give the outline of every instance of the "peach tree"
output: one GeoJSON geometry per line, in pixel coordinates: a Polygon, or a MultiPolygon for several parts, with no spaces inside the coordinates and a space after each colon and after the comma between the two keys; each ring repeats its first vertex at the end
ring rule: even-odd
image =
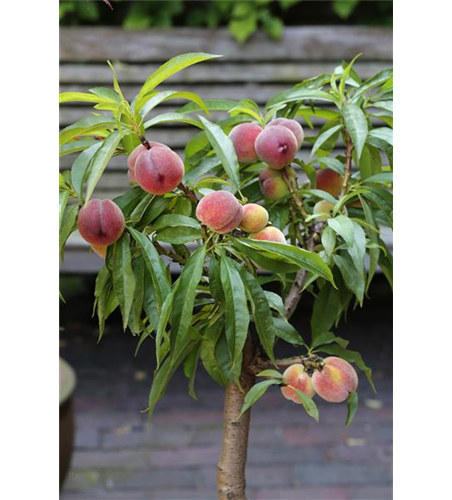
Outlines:
{"type": "Polygon", "coordinates": [[[60,173],[60,253],[63,258],[66,241],[75,229],[105,261],[96,278],[94,305],[101,339],[106,319],[119,307],[124,327],[142,343],[153,342],[156,366],[147,409],[150,419],[174,372],[183,367],[190,395],[195,396],[195,375],[200,366],[225,390],[223,441],[216,482],[220,499],[245,499],[245,468],[251,407],[272,386],[279,386],[283,397],[301,406],[315,421],[320,417],[314,396],[333,403],[347,402],[347,426],[358,408],[358,376],[353,365],[363,372],[372,386],[371,372],[358,352],[349,349],[348,341],[333,332],[349,309],[362,305],[377,268],[391,281],[392,259],[381,232],[392,226],[392,72],[389,68],[362,82],[352,64],[342,63],[330,74],[321,74],[271,98],[262,110],[253,100],[203,100],[191,91],[157,90],[160,83],[187,67],[219,56],[195,52],[172,58],[151,75],[130,103],[124,96],[113,69],[113,89],[93,88],[88,93],[64,92],[59,102],[80,101],[94,103],[95,113],[60,131],[60,155],[77,154],[71,169],[60,173]],[[130,184],[126,192],[112,200],[94,199],[95,188],[114,155],[127,155],[130,184]],[[169,122],[189,124],[200,130],[185,146],[184,161],[166,145],[152,141],[153,126],[169,122]],[[298,332],[289,322],[303,293],[314,296],[309,332],[298,332]],[[278,360],[273,352],[276,342],[287,342],[297,350],[294,357],[278,360]],[[171,99],[189,101],[175,112],[158,114],[154,108],[171,99]],[[177,279],[171,279],[170,264],[181,267],[177,279]],[[269,282],[278,293],[266,289],[269,282]]]}

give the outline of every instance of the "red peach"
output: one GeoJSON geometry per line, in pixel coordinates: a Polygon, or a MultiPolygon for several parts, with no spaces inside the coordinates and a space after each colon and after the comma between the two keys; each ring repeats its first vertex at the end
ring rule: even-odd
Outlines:
{"type": "Polygon", "coordinates": [[[296,137],[287,127],[277,125],[266,128],[262,131],[257,138],[255,144],[256,151],[259,158],[271,167],[275,169],[281,169],[290,164],[295,157],[298,147],[296,137]]]}
{"type": "Polygon", "coordinates": [[[271,200],[275,200],[275,201],[280,199],[289,193],[289,189],[283,177],[281,172],[270,168],[266,168],[260,173],[259,179],[261,190],[265,197],[271,200]]]}
{"type": "Polygon", "coordinates": [[[182,181],[184,174],[184,166],[183,162],[179,156],[169,148],[159,147],[154,147],[139,155],[135,165],[135,176],[138,183],[144,191],[152,194],[161,195],[173,191],[182,181]]]}
{"type": "MultiPolygon", "coordinates": [[[[321,200],[314,205],[313,212],[315,214],[331,214],[332,210],[333,210],[334,206],[333,204],[325,200],[321,200]]],[[[319,221],[325,221],[329,218],[327,215],[321,215],[314,220],[319,221]]]]}
{"type": "Polygon", "coordinates": [[[229,136],[233,143],[239,163],[250,163],[258,160],[257,154],[255,148],[255,143],[257,136],[264,130],[260,126],[254,123],[242,123],[233,128],[230,133],[229,136]]]}
{"type": "Polygon", "coordinates": [[[304,136],[304,132],[301,125],[295,120],[282,117],[271,121],[267,126],[268,127],[278,125],[283,126],[291,130],[295,137],[297,141],[298,148],[299,150],[303,142],[304,136]]]}
{"type": "MultiPolygon", "coordinates": [[[[140,144],[134,149],[128,157],[128,173],[129,177],[132,182],[136,182],[135,171],[135,166],[139,155],[143,152],[147,151],[147,149],[144,145],[140,144]]],[[[157,147],[161,147],[169,149],[167,146],[158,142],[154,142],[150,141],[151,148],[157,147]]]]}
{"type": "Polygon", "coordinates": [[[283,380],[287,385],[281,387],[281,392],[285,398],[294,402],[294,403],[301,404],[300,398],[294,389],[294,388],[304,393],[308,397],[312,398],[315,394],[312,383],[311,378],[305,370],[302,364],[293,364],[287,368],[283,374],[283,380]]]}
{"type": "Polygon", "coordinates": [[[269,215],[266,209],[258,204],[251,203],[244,205],[244,211],[243,218],[241,222],[240,227],[245,231],[250,233],[257,232],[265,228],[267,224],[269,219],[269,215]]]}
{"type": "Polygon", "coordinates": [[[202,223],[217,233],[222,234],[228,233],[238,226],[242,220],[244,212],[244,208],[238,201],[233,194],[227,191],[217,191],[208,194],[201,199],[196,208],[196,216],[202,223]]]}
{"type": "Polygon", "coordinates": [[[117,241],[121,236],[124,230],[125,222],[123,214],[119,207],[115,203],[110,200],[104,200],[92,199],[82,207],[78,215],[78,227],[80,234],[86,241],[92,245],[109,245],[117,241]]]}
{"type": "Polygon", "coordinates": [[[343,180],[343,176],[334,171],[330,169],[324,169],[316,171],[316,184],[318,189],[325,191],[335,197],[339,196],[342,188],[343,180]]]}
{"type": "Polygon", "coordinates": [[[315,392],[326,401],[336,403],[344,402],[348,397],[350,393],[356,391],[358,384],[358,376],[352,365],[343,359],[336,357],[328,357],[324,359],[324,365],[321,371],[315,371],[312,377],[312,381],[315,392]]]}
{"type": "Polygon", "coordinates": [[[277,228],[273,226],[269,226],[264,229],[256,233],[250,234],[250,238],[255,240],[266,241],[276,242],[283,243],[287,243],[284,234],[277,228]]]}

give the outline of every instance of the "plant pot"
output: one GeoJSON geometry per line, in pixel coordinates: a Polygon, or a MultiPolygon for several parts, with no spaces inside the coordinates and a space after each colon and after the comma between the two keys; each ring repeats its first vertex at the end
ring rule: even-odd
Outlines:
{"type": "Polygon", "coordinates": [[[60,365],[59,369],[60,373],[59,410],[59,479],[61,489],[69,469],[70,464],[73,451],[74,435],[73,396],[76,383],[75,373],[68,363],[60,358],[60,365]]]}

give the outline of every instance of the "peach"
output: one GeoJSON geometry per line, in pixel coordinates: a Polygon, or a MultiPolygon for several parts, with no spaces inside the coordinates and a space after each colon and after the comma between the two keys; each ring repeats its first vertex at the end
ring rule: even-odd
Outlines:
{"type": "Polygon", "coordinates": [[[290,164],[295,157],[298,148],[296,136],[287,127],[279,125],[274,125],[263,130],[256,139],[255,146],[258,157],[274,169],[281,169],[290,164]]]}
{"type": "Polygon", "coordinates": [[[273,242],[286,243],[286,239],[283,233],[277,228],[272,226],[269,226],[264,229],[256,233],[251,234],[250,237],[251,239],[263,241],[269,241],[273,242]]]}
{"type": "MultiPolygon", "coordinates": [[[[135,171],[135,166],[139,155],[143,152],[149,150],[142,144],[141,144],[135,148],[128,157],[128,173],[129,177],[132,182],[136,182],[135,171]]],[[[167,146],[158,142],[154,142],[150,141],[151,148],[156,147],[161,147],[169,149],[167,146]]]]}
{"type": "Polygon", "coordinates": [[[91,245],[91,247],[94,252],[102,258],[105,259],[106,257],[106,256],[108,245],[96,245],[95,244],[91,245]]]}
{"type": "Polygon", "coordinates": [[[271,121],[267,126],[268,127],[278,125],[283,126],[287,128],[292,131],[295,136],[297,144],[299,150],[303,142],[304,136],[304,132],[301,125],[295,120],[281,117],[271,121]]]}
{"type": "Polygon", "coordinates": [[[335,197],[339,196],[342,188],[343,180],[343,176],[334,171],[330,169],[324,169],[316,171],[316,184],[318,189],[325,191],[335,197]]]}
{"type": "MultiPolygon", "coordinates": [[[[325,200],[321,200],[314,205],[313,212],[315,214],[331,214],[332,210],[333,210],[334,206],[333,204],[325,200]]],[[[325,221],[329,218],[327,215],[321,215],[314,220],[319,221],[325,221]]]]}
{"type": "Polygon", "coordinates": [[[311,378],[305,370],[303,364],[293,364],[287,368],[283,374],[283,380],[287,385],[281,387],[281,392],[285,398],[294,402],[294,403],[301,404],[300,398],[294,389],[295,388],[302,392],[307,396],[311,398],[315,395],[315,392],[312,383],[311,378]]]}
{"type": "Polygon", "coordinates": [[[169,148],[161,147],[152,147],[151,149],[141,153],[136,160],[135,169],[135,174],[136,180],[143,190],[151,194],[160,195],[173,191],[182,181],[184,174],[184,166],[183,162],[179,156],[169,148]]]}
{"type": "Polygon", "coordinates": [[[82,207],[78,215],[78,229],[82,237],[89,243],[96,246],[107,246],[117,241],[121,236],[124,230],[125,222],[123,214],[119,207],[112,200],[106,200],[92,199],[82,207]]]}
{"type": "Polygon", "coordinates": [[[255,148],[255,143],[257,136],[264,130],[260,126],[254,123],[242,123],[233,128],[230,133],[229,136],[233,143],[239,163],[249,163],[259,160],[255,148]]]}
{"type": "Polygon", "coordinates": [[[315,371],[312,377],[312,381],[315,392],[326,401],[336,403],[344,402],[348,397],[350,393],[356,391],[358,384],[358,376],[352,365],[343,359],[336,357],[328,357],[324,359],[323,368],[319,371],[315,371]]]}
{"type": "Polygon", "coordinates": [[[240,226],[243,230],[250,233],[254,233],[259,231],[266,227],[269,219],[269,215],[266,209],[258,204],[250,203],[243,206],[244,211],[242,220],[240,226]]]}
{"type": "Polygon", "coordinates": [[[261,190],[265,197],[271,200],[275,201],[280,199],[289,193],[289,189],[283,177],[281,172],[270,168],[266,168],[260,173],[259,179],[261,190]]]}
{"type": "Polygon", "coordinates": [[[217,191],[208,194],[201,199],[196,208],[196,217],[205,225],[217,233],[222,234],[228,233],[238,226],[241,222],[244,214],[244,209],[234,195],[227,191],[217,191]]]}

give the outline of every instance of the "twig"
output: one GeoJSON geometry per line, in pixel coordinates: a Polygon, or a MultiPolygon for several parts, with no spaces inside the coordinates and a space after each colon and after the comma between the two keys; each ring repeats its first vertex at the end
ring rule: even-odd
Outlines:
{"type": "Polygon", "coordinates": [[[159,253],[159,254],[164,255],[176,262],[182,265],[185,265],[186,261],[187,260],[183,257],[172,251],[168,249],[166,249],[156,241],[152,242],[159,253]]]}
{"type": "Polygon", "coordinates": [[[182,190],[186,197],[190,199],[194,204],[198,204],[198,200],[194,192],[188,188],[181,182],[178,186],[178,188],[182,190]]]}
{"type": "Polygon", "coordinates": [[[345,158],[346,156],[344,178],[341,191],[340,196],[341,197],[345,196],[348,190],[348,186],[351,174],[352,161],[353,145],[349,134],[346,131],[346,149],[345,158]]]}
{"type": "Polygon", "coordinates": [[[152,148],[152,147],[150,143],[145,136],[140,136],[140,140],[143,146],[144,145],[148,151],[149,150],[152,148]]]}
{"type": "Polygon", "coordinates": [[[292,180],[289,176],[288,172],[285,167],[282,171],[282,176],[286,183],[288,187],[294,201],[298,209],[303,216],[306,217],[309,215],[304,207],[301,199],[298,192],[298,187],[295,180],[292,180]]]}
{"type": "MultiPolygon", "coordinates": [[[[302,356],[297,356],[281,359],[276,360],[276,364],[278,368],[284,368],[290,366],[294,364],[301,364],[305,367],[307,372],[312,372],[316,369],[321,370],[324,364],[321,358],[316,355],[306,355],[302,356]]],[[[274,367],[274,364],[269,360],[265,360],[258,357],[254,361],[252,367],[252,371],[256,374],[265,369],[274,367]]]]}

